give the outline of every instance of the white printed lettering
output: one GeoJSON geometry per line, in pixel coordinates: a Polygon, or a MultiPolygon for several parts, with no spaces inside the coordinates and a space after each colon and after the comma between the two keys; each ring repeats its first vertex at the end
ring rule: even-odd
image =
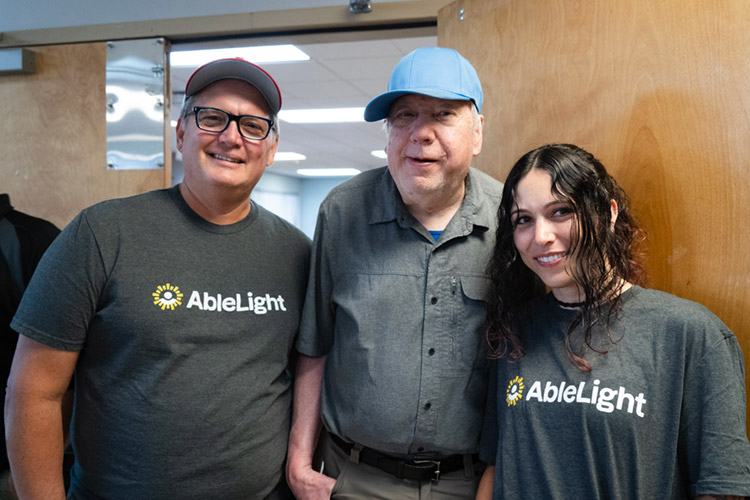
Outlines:
{"type": "Polygon", "coordinates": [[[553,402],[557,399],[558,391],[558,387],[551,384],[551,382],[547,382],[545,389],[544,396],[544,402],[553,402]]]}
{"type": "Polygon", "coordinates": [[[600,380],[596,379],[595,381],[594,379],[594,386],[592,390],[591,403],[592,404],[596,404],[599,388],[600,380]]]}
{"type": "Polygon", "coordinates": [[[527,400],[535,399],[542,403],[541,385],[541,381],[535,381],[530,388],[528,395],[526,397],[527,400]]]}
{"type": "Polygon", "coordinates": [[[627,413],[633,413],[634,399],[632,395],[626,392],[625,387],[619,387],[619,392],[616,406],[618,410],[622,410],[624,400],[628,399],[628,406],[627,413]]]}
{"type": "Polygon", "coordinates": [[[565,389],[563,398],[566,403],[572,403],[575,401],[576,393],[576,387],[573,385],[568,385],[565,389]]]}
{"type": "Polygon", "coordinates": [[[606,413],[612,413],[614,410],[614,404],[611,403],[612,399],[614,398],[618,391],[610,388],[602,388],[599,394],[599,398],[596,404],[596,408],[600,411],[606,413]]]}
{"type": "Polygon", "coordinates": [[[236,294],[236,305],[237,303],[236,311],[240,312],[245,311],[249,311],[251,307],[247,306],[243,306],[242,303],[242,297],[240,294],[236,294]]]}
{"type": "Polygon", "coordinates": [[[235,304],[236,306],[235,299],[232,297],[227,297],[223,299],[222,304],[222,308],[226,311],[231,312],[235,311],[235,304]]]}
{"type": "Polygon", "coordinates": [[[204,293],[204,298],[203,302],[204,306],[204,309],[208,311],[213,311],[217,310],[217,299],[214,297],[205,292],[204,293]]]}
{"type": "Polygon", "coordinates": [[[536,401],[542,403],[560,403],[569,404],[576,403],[593,405],[597,410],[603,413],[612,413],[616,410],[630,413],[642,418],[645,416],[645,406],[647,402],[642,392],[635,396],[621,386],[617,389],[606,387],[600,387],[602,381],[595,379],[591,385],[590,392],[586,382],[582,381],[577,386],[561,381],[559,385],[547,380],[542,387],[543,382],[538,380],[532,383],[525,397],[525,402],[536,401]]]}
{"type": "Polygon", "coordinates": [[[586,398],[582,396],[583,391],[585,387],[585,382],[580,382],[576,398],[576,402],[583,403],[588,403],[590,402],[590,398],[586,398]]]}
{"type": "Polygon", "coordinates": [[[257,315],[264,315],[271,311],[287,311],[284,298],[281,294],[275,297],[268,294],[254,296],[252,292],[248,292],[244,295],[238,293],[233,296],[229,296],[225,297],[220,294],[212,295],[206,291],[202,293],[194,289],[191,293],[186,308],[191,309],[195,308],[203,311],[220,312],[252,312],[257,315]]]}
{"type": "Polygon", "coordinates": [[[646,399],[644,397],[643,393],[639,393],[637,397],[636,396],[636,401],[638,404],[636,410],[636,415],[642,418],[645,416],[645,412],[643,411],[643,407],[646,403],[646,399]]]}
{"type": "Polygon", "coordinates": [[[193,291],[191,295],[188,303],[186,307],[189,308],[196,307],[201,310],[203,310],[202,303],[200,299],[200,295],[198,291],[193,291]]]}

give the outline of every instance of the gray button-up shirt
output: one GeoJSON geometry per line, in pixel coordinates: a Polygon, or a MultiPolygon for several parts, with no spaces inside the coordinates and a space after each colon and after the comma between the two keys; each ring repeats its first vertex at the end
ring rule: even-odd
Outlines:
{"type": "Polygon", "coordinates": [[[482,351],[486,313],[484,299],[490,283],[486,270],[494,245],[502,183],[479,171],[470,168],[464,201],[436,243],[427,230],[408,212],[386,167],[366,172],[333,189],[320,207],[313,248],[312,269],[297,347],[305,356],[327,356],[322,391],[323,422],[330,431],[347,440],[393,455],[442,455],[477,452],[487,383],[487,364],[482,351]]]}

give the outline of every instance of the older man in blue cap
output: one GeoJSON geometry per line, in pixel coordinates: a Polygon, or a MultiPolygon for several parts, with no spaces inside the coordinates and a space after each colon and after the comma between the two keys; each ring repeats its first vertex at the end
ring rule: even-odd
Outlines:
{"type": "Polygon", "coordinates": [[[367,121],[386,120],[388,166],[364,173],[332,190],[321,206],[313,246],[313,261],[297,348],[301,354],[295,388],[295,404],[286,476],[297,498],[398,499],[474,498],[482,465],[476,457],[486,388],[486,364],[481,354],[485,309],[484,298],[490,282],[485,270],[495,241],[496,213],[502,185],[469,165],[482,148],[482,87],[473,66],[454,49],[421,47],[404,57],[393,70],[387,91],[370,102],[364,114],[367,121]],[[312,468],[312,460],[322,417],[326,429],[321,446],[323,475],[312,468]]]}

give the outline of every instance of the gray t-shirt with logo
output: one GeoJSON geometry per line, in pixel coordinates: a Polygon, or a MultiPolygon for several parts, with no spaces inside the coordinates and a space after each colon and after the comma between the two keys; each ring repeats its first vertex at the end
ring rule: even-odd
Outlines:
{"type": "Polygon", "coordinates": [[[73,470],[70,498],[149,499],[263,498],[282,478],[290,420],[291,386],[288,358],[298,329],[309,264],[309,239],[292,226],[254,203],[248,218],[225,227],[206,222],[187,206],[176,187],[133,197],[104,202],[84,210],[61,234],[42,260],[11,326],[23,335],[60,350],[81,351],[75,375],[76,398],[71,437],[77,461],[73,470]]]}
{"type": "Polygon", "coordinates": [[[606,355],[587,350],[585,356],[593,368],[589,374],[573,367],[564,350],[563,336],[575,313],[559,308],[548,295],[530,306],[521,332],[526,354],[519,362],[497,361],[497,376],[492,378],[481,448],[482,459],[496,465],[494,499],[601,499],[688,498],[704,493],[750,495],[750,446],[746,435],[744,365],[742,354],[735,335],[703,306],[663,292],[635,287],[625,293],[622,315],[611,326],[616,345],[600,337],[595,346],[606,355]]]}

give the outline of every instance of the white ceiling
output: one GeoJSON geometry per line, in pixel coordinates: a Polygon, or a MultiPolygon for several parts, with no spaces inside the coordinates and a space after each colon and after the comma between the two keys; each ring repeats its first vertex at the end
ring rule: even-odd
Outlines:
{"type": "MultiPolygon", "coordinates": [[[[159,1],[149,0],[129,0],[125,2],[94,0],[67,0],[63,1],[49,0],[0,0],[0,32],[94,25],[184,18],[257,12],[302,9],[319,7],[338,6],[348,8],[349,0],[215,0],[208,2],[204,0],[159,1]]],[[[377,4],[408,0],[374,0],[373,8],[377,9],[377,4]]]]}
{"type": "MultiPolygon", "coordinates": [[[[296,43],[312,59],[302,62],[262,65],[278,82],[282,95],[282,109],[310,109],[340,107],[363,107],[373,98],[386,90],[389,76],[396,63],[406,54],[417,47],[437,45],[436,36],[419,36],[388,39],[338,42],[296,43]]],[[[365,170],[385,165],[385,160],[373,157],[370,151],[383,149],[386,140],[381,123],[293,124],[281,121],[279,152],[293,152],[305,155],[307,159],[299,162],[276,162],[271,171],[295,177],[297,168],[350,167],[365,170]]],[[[171,75],[173,94],[172,117],[177,119],[187,80],[195,68],[173,68],[171,75]]],[[[199,48],[201,44],[192,43],[186,46],[174,45],[172,51],[199,48]]],[[[222,42],[223,46],[235,46],[237,42],[222,42]]],[[[218,47],[217,42],[212,42],[205,47],[218,47]]]]}

